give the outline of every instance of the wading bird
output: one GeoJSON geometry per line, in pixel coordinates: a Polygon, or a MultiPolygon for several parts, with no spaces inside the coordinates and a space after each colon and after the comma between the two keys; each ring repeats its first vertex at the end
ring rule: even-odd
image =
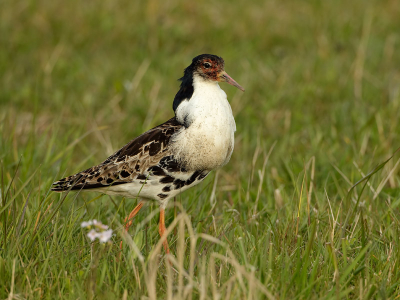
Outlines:
{"type": "MultiPolygon", "coordinates": [[[[224,71],[224,59],[215,55],[203,54],[194,58],[192,62],[184,71],[184,75],[181,79],[181,84],[173,102],[174,117],[162,124],[144,133],[127,144],[100,164],[73,175],[54,182],[52,190],[58,192],[74,190],[86,190],[95,191],[110,195],[116,195],[132,198],[138,198],[142,199],[126,219],[125,230],[132,224],[132,219],[142,207],[146,200],[156,200],[160,206],[159,233],[162,238],[166,229],[164,213],[169,200],[178,194],[199,183],[212,171],[221,167],[228,163],[232,154],[234,146],[234,133],[236,129],[235,121],[225,93],[219,86],[218,82],[226,82],[244,91],[242,87],[224,71]]],[[[164,244],[165,252],[169,253],[168,242],[166,238],[164,244]]]]}

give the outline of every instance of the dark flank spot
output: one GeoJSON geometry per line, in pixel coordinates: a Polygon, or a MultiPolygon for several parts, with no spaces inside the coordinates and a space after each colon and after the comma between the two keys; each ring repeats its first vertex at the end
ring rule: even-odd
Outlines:
{"type": "Polygon", "coordinates": [[[137,176],[137,179],[144,180],[148,179],[147,178],[145,175],[141,174],[137,176]]]}
{"type": "Polygon", "coordinates": [[[159,164],[162,168],[166,168],[169,162],[172,158],[172,156],[167,156],[163,158],[162,158],[159,163],[159,164]]]}
{"type": "Polygon", "coordinates": [[[108,178],[106,181],[108,185],[109,184],[113,183],[114,180],[112,178],[108,178]]]}
{"type": "Polygon", "coordinates": [[[66,178],[62,178],[64,179],[60,179],[59,182],[62,182],[66,180],[66,178]]]}
{"type": "Polygon", "coordinates": [[[176,179],[174,182],[175,188],[178,189],[183,188],[181,187],[185,186],[185,181],[179,180],[181,179],[176,179]]]}
{"type": "Polygon", "coordinates": [[[149,148],[149,146],[147,144],[144,149],[145,152],[147,152],[149,148]]]}
{"type": "Polygon", "coordinates": [[[208,174],[209,173],[203,173],[199,175],[197,179],[199,180],[203,180],[208,174]]]}
{"type": "Polygon", "coordinates": [[[163,168],[170,172],[185,172],[186,170],[182,167],[179,165],[178,161],[173,158],[173,156],[167,156],[160,160],[160,161],[159,165],[163,168]]]}
{"type": "Polygon", "coordinates": [[[107,170],[108,169],[107,165],[105,168],[104,166],[104,170],[107,170]]]}
{"type": "Polygon", "coordinates": [[[172,183],[174,181],[174,177],[168,175],[166,176],[159,180],[161,181],[158,182],[163,183],[172,183]]]}
{"type": "Polygon", "coordinates": [[[123,178],[127,178],[126,177],[130,176],[130,173],[125,170],[123,170],[120,172],[120,176],[123,178]]]}
{"type": "Polygon", "coordinates": [[[164,192],[170,192],[171,188],[171,186],[166,186],[161,190],[164,192]]]}
{"type": "Polygon", "coordinates": [[[97,179],[97,182],[100,182],[104,180],[102,179],[104,178],[100,177],[97,179]]]}
{"type": "Polygon", "coordinates": [[[197,176],[201,175],[201,171],[198,171],[194,172],[190,178],[186,181],[186,185],[190,185],[196,180],[197,176]]]}
{"type": "Polygon", "coordinates": [[[138,164],[135,166],[135,169],[138,173],[140,170],[140,166],[138,164]]]}
{"type": "Polygon", "coordinates": [[[169,195],[165,194],[160,193],[160,194],[157,195],[159,198],[164,199],[169,195]]]}
{"type": "Polygon", "coordinates": [[[158,166],[155,166],[151,167],[147,170],[153,173],[154,175],[158,176],[162,176],[166,175],[163,169],[158,166]]]}
{"type": "Polygon", "coordinates": [[[147,182],[145,181],[139,181],[139,183],[143,185],[143,184],[147,184],[147,182]]]}

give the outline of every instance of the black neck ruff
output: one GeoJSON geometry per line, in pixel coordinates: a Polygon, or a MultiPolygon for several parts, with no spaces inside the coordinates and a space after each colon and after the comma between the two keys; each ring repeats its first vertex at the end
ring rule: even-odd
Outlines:
{"type": "Polygon", "coordinates": [[[189,100],[192,96],[194,92],[193,81],[193,69],[192,65],[191,65],[184,70],[184,76],[178,80],[182,81],[181,82],[180,88],[175,97],[173,103],[173,109],[175,112],[181,102],[185,100],[185,99],[189,100]]]}

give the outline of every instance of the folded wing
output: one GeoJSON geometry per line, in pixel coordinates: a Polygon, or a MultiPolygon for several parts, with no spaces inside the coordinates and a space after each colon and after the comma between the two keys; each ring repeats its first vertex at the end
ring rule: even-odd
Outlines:
{"type": "Polygon", "coordinates": [[[130,142],[108,158],[102,163],[71,176],[61,179],[53,183],[52,190],[59,192],[69,190],[94,189],[123,184],[132,182],[136,180],[146,180],[146,172],[150,167],[158,165],[161,159],[169,155],[169,143],[172,135],[182,128],[182,126],[175,117],[162,124],[146,132],[130,142]]]}

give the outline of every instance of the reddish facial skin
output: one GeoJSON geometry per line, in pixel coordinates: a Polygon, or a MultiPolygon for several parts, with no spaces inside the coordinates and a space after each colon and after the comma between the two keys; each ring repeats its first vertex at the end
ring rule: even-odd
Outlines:
{"type": "Polygon", "coordinates": [[[204,78],[209,80],[221,82],[226,82],[238,88],[244,92],[244,88],[242,87],[232,78],[224,71],[224,61],[221,57],[217,59],[208,57],[197,61],[196,66],[198,74],[204,78]]]}
{"type": "Polygon", "coordinates": [[[201,75],[208,79],[215,81],[219,81],[219,75],[221,71],[224,71],[224,62],[222,58],[219,60],[210,58],[206,58],[204,59],[203,59],[198,62],[197,69],[201,75]],[[205,63],[209,63],[211,66],[207,68],[205,63]]]}

